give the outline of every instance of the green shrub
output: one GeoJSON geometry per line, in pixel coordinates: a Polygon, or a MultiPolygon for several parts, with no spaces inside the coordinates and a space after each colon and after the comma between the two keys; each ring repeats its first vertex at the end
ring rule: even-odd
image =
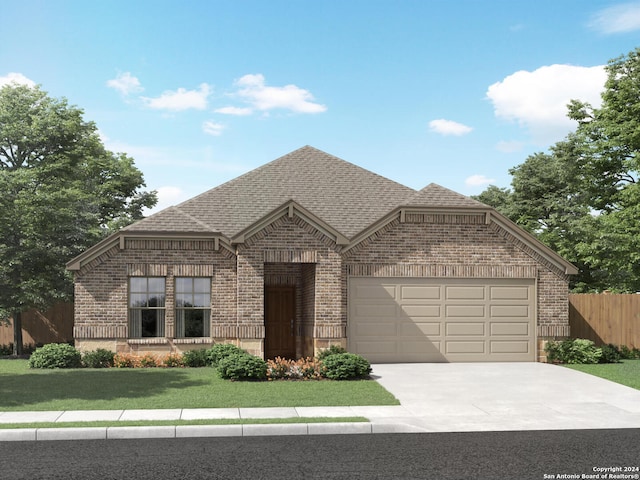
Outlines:
{"type": "Polygon", "coordinates": [[[197,350],[192,350],[184,352],[182,356],[182,360],[185,366],[190,367],[206,367],[209,363],[209,350],[205,349],[199,349],[197,350]]]}
{"type": "Polygon", "coordinates": [[[554,363],[579,364],[591,364],[598,363],[603,351],[596,347],[593,341],[585,339],[578,339],[572,340],[568,339],[563,341],[549,341],[545,348],[548,361],[554,363]]]}
{"type": "Polygon", "coordinates": [[[620,363],[622,356],[620,349],[616,346],[612,344],[608,344],[601,347],[601,356],[598,363],[620,363]]]}
{"type": "Polygon", "coordinates": [[[324,374],[327,378],[335,380],[344,380],[365,377],[371,372],[371,367],[369,362],[360,355],[349,353],[339,353],[330,355],[323,360],[324,374]]]}
{"type": "Polygon", "coordinates": [[[219,362],[223,359],[231,355],[237,354],[248,353],[235,345],[231,344],[219,343],[212,346],[208,351],[208,363],[214,367],[218,366],[219,362]]]}
{"type": "Polygon", "coordinates": [[[345,349],[339,345],[331,345],[329,348],[321,350],[316,356],[317,359],[321,361],[332,355],[339,354],[343,354],[348,352],[345,349]]]}
{"type": "Polygon", "coordinates": [[[636,358],[635,357],[632,349],[625,345],[621,345],[619,348],[621,359],[627,360],[636,358]]]}
{"type": "Polygon", "coordinates": [[[178,353],[169,353],[160,358],[160,366],[168,368],[184,367],[185,365],[182,354],[178,353]]]}
{"type": "Polygon", "coordinates": [[[85,352],[82,356],[82,363],[84,367],[91,368],[108,368],[114,366],[114,361],[115,353],[111,351],[104,349],[96,349],[98,350],[85,352]]]}
{"type": "Polygon", "coordinates": [[[262,380],[266,378],[267,370],[267,364],[264,360],[244,352],[242,353],[234,353],[221,359],[218,364],[217,370],[221,377],[225,379],[236,380],[262,380]]]}
{"type": "Polygon", "coordinates": [[[82,366],[81,353],[72,346],[68,344],[49,344],[35,350],[31,356],[28,363],[30,368],[54,369],[57,368],[79,368],[82,366]]]}

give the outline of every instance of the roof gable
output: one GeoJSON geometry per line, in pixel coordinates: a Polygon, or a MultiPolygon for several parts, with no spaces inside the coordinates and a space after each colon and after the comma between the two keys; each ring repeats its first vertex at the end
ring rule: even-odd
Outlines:
{"type": "Polygon", "coordinates": [[[484,209],[491,208],[480,202],[436,184],[431,183],[413,195],[403,206],[429,207],[432,208],[436,207],[475,208],[480,208],[484,209]]]}
{"type": "Polygon", "coordinates": [[[288,154],[178,205],[177,211],[165,217],[154,215],[126,228],[131,231],[162,230],[174,213],[181,212],[202,223],[216,229],[228,238],[232,238],[291,200],[348,239],[396,207],[415,194],[415,190],[388,179],[312,147],[307,146],[288,154]]]}

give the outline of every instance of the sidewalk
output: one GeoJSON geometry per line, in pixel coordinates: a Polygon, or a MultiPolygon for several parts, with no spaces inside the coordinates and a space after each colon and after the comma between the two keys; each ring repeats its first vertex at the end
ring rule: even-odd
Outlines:
{"type": "Polygon", "coordinates": [[[368,406],[350,407],[232,408],[196,409],[61,411],[31,412],[0,412],[0,424],[47,422],[52,423],[106,421],[112,422],[125,421],[162,421],[185,420],[240,419],[265,419],[323,417],[335,418],[360,416],[368,418],[370,422],[260,424],[169,426],[123,427],[50,428],[0,429],[0,441],[82,440],[160,438],[284,435],[403,433],[425,431],[410,424],[387,422],[388,418],[411,417],[410,413],[402,406],[368,406]]]}

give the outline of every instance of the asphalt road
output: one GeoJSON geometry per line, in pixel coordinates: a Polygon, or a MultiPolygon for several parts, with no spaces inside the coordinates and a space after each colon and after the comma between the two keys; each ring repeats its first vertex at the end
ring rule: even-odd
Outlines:
{"type": "Polygon", "coordinates": [[[0,479],[58,480],[87,479],[98,480],[121,479],[133,480],[200,479],[276,479],[280,480],[313,479],[386,479],[518,479],[591,478],[581,476],[601,474],[599,478],[616,478],[593,469],[603,467],[631,467],[625,478],[640,478],[640,473],[632,467],[640,468],[640,429],[564,431],[349,435],[333,436],[239,437],[198,439],[78,441],[52,442],[0,442],[0,479]]]}

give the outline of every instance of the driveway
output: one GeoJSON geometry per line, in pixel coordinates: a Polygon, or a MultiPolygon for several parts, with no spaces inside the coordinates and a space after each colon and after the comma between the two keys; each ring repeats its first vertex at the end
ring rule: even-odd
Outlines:
{"type": "Polygon", "coordinates": [[[431,363],[427,364],[373,364],[373,377],[400,400],[402,408],[397,410],[397,417],[376,419],[376,423],[393,422],[416,426],[416,431],[486,431],[623,428],[640,428],[640,391],[563,367],[539,363],[431,363]]]}

